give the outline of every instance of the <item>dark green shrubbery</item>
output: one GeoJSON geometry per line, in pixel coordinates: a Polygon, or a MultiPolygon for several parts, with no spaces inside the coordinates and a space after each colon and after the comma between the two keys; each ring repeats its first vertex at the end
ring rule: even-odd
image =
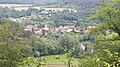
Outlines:
{"type": "Polygon", "coordinates": [[[39,51],[35,51],[34,53],[34,57],[39,57],[40,55],[39,51]]]}

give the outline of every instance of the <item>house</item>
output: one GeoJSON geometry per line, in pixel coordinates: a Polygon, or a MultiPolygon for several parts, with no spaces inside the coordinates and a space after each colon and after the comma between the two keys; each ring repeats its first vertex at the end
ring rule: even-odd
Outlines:
{"type": "Polygon", "coordinates": [[[26,20],[28,18],[24,17],[21,17],[20,20],[26,20]]]}
{"type": "Polygon", "coordinates": [[[76,33],[80,33],[82,31],[74,29],[75,34],[76,33]]]}
{"type": "Polygon", "coordinates": [[[75,26],[73,25],[69,26],[63,26],[65,27],[61,28],[61,32],[72,32],[75,28],[75,26]]]}
{"type": "Polygon", "coordinates": [[[23,21],[21,19],[17,18],[9,18],[11,21],[17,23],[23,21]]]}
{"type": "Polygon", "coordinates": [[[49,14],[49,12],[44,10],[45,11],[40,12],[43,14],[49,14]]]}
{"type": "Polygon", "coordinates": [[[37,33],[42,33],[44,29],[42,28],[38,28],[34,29],[34,31],[37,35],[37,33]]]}
{"type": "Polygon", "coordinates": [[[95,26],[88,26],[87,28],[83,28],[83,32],[86,33],[90,33],[90,29],[95,28],[97,27],[95,26]]]}
{"type": "Polygon", "coordinates": [[[46,31],[50,30],[49,29],[47,25],[44,26],[46,27],[42,28],[46,31]]]}
{"type": "Polygon", "coordinates": [[[46,24],[44,28],[34,28],[34,32],[37,33],[48,32],[49,30],[48,26],[46,24]]]}
{"type": "Polygon", "coordinates": [[[31,25],[29,25],[25,27],[24,30],[27,31],[32,31],[33,28],[35,28],[31,25]]]}
{"type": "Polygon", "coordinates": [[[96,28],[96,26],[90,26],[87,28],[91,29],[92,28],[96,28]]]}

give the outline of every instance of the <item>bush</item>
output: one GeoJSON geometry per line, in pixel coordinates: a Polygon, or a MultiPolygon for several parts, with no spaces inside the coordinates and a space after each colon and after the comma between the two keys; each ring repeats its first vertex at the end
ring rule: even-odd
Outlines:
{"type": "Polygon", "coordinates": [[[39,51],[35,51],[34,53],[34,57],[39,57],[40,55],[39,51]]]}

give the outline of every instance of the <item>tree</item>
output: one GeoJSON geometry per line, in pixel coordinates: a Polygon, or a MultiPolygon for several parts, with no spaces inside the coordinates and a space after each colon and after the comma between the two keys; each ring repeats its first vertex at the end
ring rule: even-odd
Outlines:
{"type": "Polygon", "coordinates": [[[72,35],[68,34],[64,34],[62,35],[58,38],[58,40],[60,44],[63,48],[67,48],[67,52],[70,48],[71,49],[76,45],[78,44],[77,38],[76,40],[72,35]]]}
{"type": "Polygon", "coordinates": [[[120,49],[120,45],[119,47],[120,41],[110,41],[106,42],[100,42],[99,44],[95,44],[95,50],[94,48],[96,55],[97,56],[89,57],[81,61],[80,66],[81,67],[92,67],[90,66],[95,67],[119,67],[120,65],[120,61],[119,63],[120,59],[119,60],[120,56],[120,51],[119,53],[120,49]]]}
{"type": "Polygon", "coordinates": [[[17,67],[42,67],[46,66],[46,62],[45,58],[40,57],[42,58],[38,58],[28,57],[27,59],[23,61],[23,63],[19,66],[17,67]]]}
{"type": "Polygon", "coordinates": [[[41,55],[47,55],[48,53],[48,51],[46,41],[45,41],[41,39],[40,40],[36,40],[34,45],[35,49],[39,51],[41,55]]]}
{"type": "Polygon", "coordinates": [[[120,0],[115,0],[110,3],[104,2],[106,1],[101,1],[102,3],[101,2],[101,6],[98,10],[97,8],[95,15],[91,16],[92,19],[96,19],[101,20],[102,18],[103,23],[100,24],[95,31],[102,31],[103,32],[107,30],[110,30],[118,34],[120,38],[120,0]]]}
{"type": "Polygon", "coordinates": [[[1,30],[0,35],[0,67],[17,67],[20,62],[21,61],[23,56],[21,51],[24,47],[24,46],[28,45],[27,39],[26,39],[22,37],[20,37],[21,30],[22,32],[23,30],[22,31],[21,28],[16,27],[15,24],[13,24],[10,20],[6,19],[2,19],[0,25],[0,32],[1,30]]]}
{"type": "Polygon", "coordinates": [[[72,65],[73,60],[74,61],[73,59],[70,55],[70,50],[69,52],[65,54],[66,58],[66,60],[64,60],[64,63],[69,67],[73,66],[72,65]]]}
{"type": "Polygon", "coordinates": [[[97,30],[97,33],[101,33],[99,35],[98,34],[95,42],[96,44],[94,46],[95,53],[97,54],[97,58],[99,59],[98,63],[100,64],[95,63],[98,65],[102,65],[102,67],[119,67],[120,65],[119,61],[118,63],[119,59],[118,60],[119,56],[119,52],[120,50],[119,47],[120,49],[119,43],[120,45],[119,37],[120,39],[120,19],[119,21],[120,16],[119,18],[120,12],[120,7],[117,5],[120,5],[120,1],[119,0],[115,0],[110,3],[104,2],[106,1],[102,1],[101,0],[102,4],[100,8],[96,10],[96,13],[93,17],[92,15],[92,19],[95,18],[93,19],[98,19],[103,21],[103,23],[99,24],[96,28],[92,30],[92,33],[96,33],[97,30]],[[110,31],[115,33],[113,34],[114,33],[109,34],[107,34],[111,32],[110,31]],[[117,33],[117,35],[114,34],[117,33]],[[116,39],[117,37],[117,41],[116,39]]]}
{"type": "Polygon", "coordinates": [[[119,60],[120,56],[120,39],[119,41],[120,35],[120,15],[119,17],[120,13],[120,0],[115,0],[110,3],[108,3],[103,0],[102,1],[101,0],[102,4],[100,8],[96,10],[96,13],[93,17],[92,15],[92,19],[95,18],[93,19],[98,19],[103,21],[103,23],[99,24],[96,28],[91,31],[93,34],[94,35],[96,34],[94,33],[99,33],[96,38],[94,45],[94,48],[95,56],[87,59],[87,60],[81,62],[85,62],[81,64],[84,65],[81,67],[91,67],[89,66],[96,67],[119,67],[120,65],[120,61],[119,63],[120,59],[119,60]],[[117,32],[117,36],[116,34],[117,32]],[[109,33],[111,34],[108,34],[109,33]]]}
{"type": "Polygon", "coordinates": [[[47,39],[43,40],[45,39],[41,39],[38,41],[37,39],[35,42],[35,46],[36,50],[38,50],[41,54],[42,55],[47,55],[47,54],[51,55],[56,54],[61,54],[59,53],[63,52],[63,48],[59,45],[57,40],[53,40],[47,39]]]}

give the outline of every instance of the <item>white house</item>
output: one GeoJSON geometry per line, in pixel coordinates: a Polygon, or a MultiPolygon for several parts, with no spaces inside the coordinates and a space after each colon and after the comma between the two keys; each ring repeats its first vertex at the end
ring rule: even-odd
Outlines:
{"type": "Polygon", "coordinates": [[[33,28],[35,28],[31,25],[29,25],[25,27],[24,30],[27,31],[32,31],[33,28]]]}
{"type": "Polygon", "coordinates": [[[84,51],[85,51],[85,46],[82,44],[80,44],[80,48],[84,51]]]}

